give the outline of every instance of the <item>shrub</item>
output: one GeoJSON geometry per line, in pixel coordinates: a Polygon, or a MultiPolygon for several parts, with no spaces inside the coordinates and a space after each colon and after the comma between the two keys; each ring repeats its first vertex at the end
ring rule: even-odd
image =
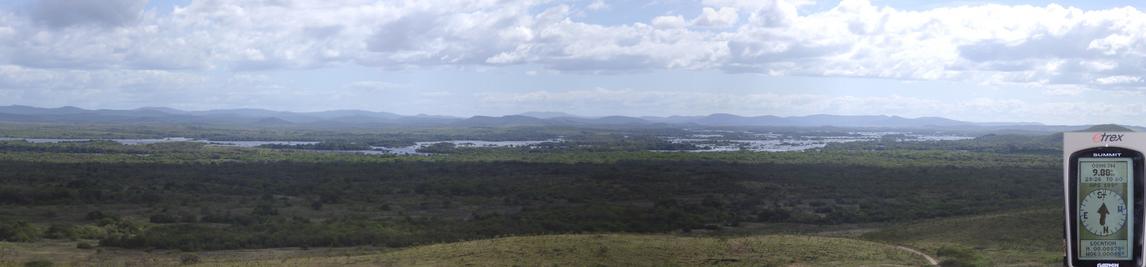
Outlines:
{"type": "Polygon", "coordinates": [[[91,249],[95,247],[91,244],[86,242],[80,242],[75,246],[79,249],[91,249]]]}
{"type": "Polygon", "coordinates": [[[52,239],[76,239],[76,233],[73,227],[68,225],[54,224],[47,229],[45,233],[45,237],[52,239]]]}
{"type": "Polygon", "coordinates": [[[180,256],[180,260],[181,264],[186,265],[190,265],[200,263],[201,261],[200,257],[196,255],[192,254],[185,254],[180,256]]]}
{"type": "Polygon", "coordinates": [[[25,262],[24,266],[27,267],[49,267],[54,266],[54,263],[50,261],[44,260],[33,260],[35,261],[31,261],[25,262]]]}
{"type": "Polygon", "coordinates": [[[44,232],[42,228],[26,222],[13,222],[11,223],[0,223],[0,240],[3,240],[15,242],[30,242],[38,240],[43,236],[44,232]]]}
{"type": "Polygon", "coordinates": [[[150,217],[150,222],[153,223],[161,224],[168,223],[176,223],[180,219],[173,215],[167,214],[156,214],[151,216],[150,217]]]}
{"type": "Polygon", "coordinates": [[[187,223],[195,223],[199,221],[199,217],[194,214],[192,214],[188,212],[182,212],[184,213],[180,213],[180,219],[179,217],[180,222],[187,223]]]}
{"type": "Polygon", "coordinates": [[[278,211],[273,207],[271,205],[265,204],[261,204],[256,206],[252,212],[252,215],[259,216],[271,216],[278,215],[278,211]]]}
{"type": "Polygon", "coordinates": [[[107,236],[107,230],[101,227],[94,225],[78,225],[72,227],[72,233],[74,234],[74,238],[79,239],[99,239],[103,238],[107,236]]]}
{"type": "Polygon", "coordinates": [[[96,210],[98,211],[92,211],[88,213],[85,217],[87,220],[97,221],[101,219],[111,217],[107,215],[106,215],[100,211],[96,210]]]}

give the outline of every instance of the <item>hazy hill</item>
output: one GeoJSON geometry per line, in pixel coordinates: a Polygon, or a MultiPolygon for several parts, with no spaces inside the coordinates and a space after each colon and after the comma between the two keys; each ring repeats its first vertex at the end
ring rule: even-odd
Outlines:
{"type": "Polygon", "coordinates": [[[460,126],[467,127],[546,126],[631,126],[654,127],[666,126],[711,127],[818,127],[863,128],[926,129],[957,131],[974,131],[1021,134],[1043,134],[1084,129],[1088,126],[1062,126],[1044,125],[1026,122],[1012,123],[976,123],[937,117],[910,118],[880,115],[868,116],[836,115],[821,114],[817,115],[784,117],[767,115],[763,116],[744,116],[722,113],[700,116],[637,117],[619,116],[588,117],[558,112],[531,112],[506,116],[475,116],[467,118],[424,115],[407,116],[392,113],[357,110],[339,110],[315,112],[293,112],[258,109],[228,109],[197,111],[186,111],[163,107],[147,107],[129,110],[90,110],[73,107],[43,108],[24,106],[0,106],[0,122],[43,123],[87,123],[91,124],[108,123],[169,123],[220,124],[244,126],[311,127],[335,128],[340,127],[460,126]]]}
{"type": "Polygon", "coordinates": [[[526,112],[516,115],[538,118],[543,119],[547,119],[567,117],[580,117],[578,116],[567,113],[561,112],[526,112]]]}
{"type": "Polygon", "coordinates": [[[402,117],[401,115],[385,112],[378,112],[358,110],[334,110],[332,111],[327,111],[304,113],[305,115],[309,115],[314,117],[326,119],[354,117],[384,119],[396,119],[402,117]]]}
{"type": "Polygon", "coordinates": [[[1080,131],[1085,132],[1132,132],[1136,131],[1127,127],[1115,124],[1102,124],[1098,125],[1095,125],[1080,131]]]}
{"type": "Polygon", "coordinates": [[[812,127],[828,126],[843,127],[939,127],[962,126],[975,126],[975,123],[959,121],[935,117],[907,118],[896,116],[861,116],[827,115],[823,114],[806,116],[783,117],[773,116],[760,116],[748,117],[722,113],[704,116],[642,117],[647,120],[668,123],[690,123],[709,126],[789,126],[812,127]]]}
{"type": "Polygon", "coordinates": [[[543,119],[525,116],[515,115],[509,116],[494,117],[486,116],[476,116],[453,123],[453,124],[461,126],[536,126],[549,125],[550,121],[543,119]]]}
{"type": "Polygon", "coordinates": [[[278,126],[289,125],[294,124],[290,122],[276,117],[268,117],[270,118],[265,118],[257,120],[255,123],[259,125],[272,126],[278,126]]]}
{"type": "Polygon", "coordinates": [[[567,125],[619,125],[636,126],[653,124],[652,122],[639,118],[623,116],[608,116],[604,117],[593,118],[581,117],[559,117],[547,119],[549,121],[554,124],[567,125]]]}
{"type": "Polygon", "coordinates": [[[7,114],[29,115],[68,114],[84,113],[88,111],[70,106],[55,108],[41,108],[18,105],[13,105],[11,106],[0,106],[0,113],[7,114]]]}

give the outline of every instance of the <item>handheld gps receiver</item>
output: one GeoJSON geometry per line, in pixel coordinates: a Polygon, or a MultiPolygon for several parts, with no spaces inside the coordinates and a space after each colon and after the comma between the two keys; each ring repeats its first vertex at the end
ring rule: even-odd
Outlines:
{"type": "Polygon", "coordinates": [[[1125,266],[1143,266],[1142,258],[1143,250],[1143,184],[1143,154],[1136,150],[1119,147],[1093,147],[1076,151],[1067,158],[1067,215],[1067,266],[1100,266],[1104,267],[1125,266]]]}

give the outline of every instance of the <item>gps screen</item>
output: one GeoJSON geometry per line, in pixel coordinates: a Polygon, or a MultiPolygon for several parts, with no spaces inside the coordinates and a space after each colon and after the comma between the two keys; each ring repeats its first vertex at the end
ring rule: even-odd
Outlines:
{"type": "Polygon", "coordinates": [[[1130,202],[1133,198],[1133,170],[1130,158],[1078,158],[1078,202],[1076,203],[1078,219],[1078,233],[1079,260],[1130,260],[1132,256],[1133,233],[1129,227],[1133,225],[1133,206],[1130,202]]]}

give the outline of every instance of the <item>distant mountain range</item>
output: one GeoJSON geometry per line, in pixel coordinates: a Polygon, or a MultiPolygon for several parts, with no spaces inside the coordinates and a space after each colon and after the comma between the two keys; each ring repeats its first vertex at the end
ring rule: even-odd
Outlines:
{"type": "Polygon", "coordinates": [[[818,115],[785,117],[775,116],[743,116],[721,113],[702,116],[635,117],[621,116],[587,117],[558,112],[532,112],[506,116],[475,116],[467,118],[444,116],[419,115],[409,116],[391,113],[356,110],[340,110],[316,112],[292,112],[257,109],[229,109],[198,111],[187,111],[162,107],[147,107],[129,110],[90,110],[73,107],[43,108],[16,105],[12,106],[0,106],[0,122],[49,123],[175,123],[220,124],[273,127],[385,127],[408,126],[456,126],[479,127],[528,126],[620,126],[643,127],[669,126],[756,127],[802,127],[958,129],[965,128],[1012,129],[1016,131],[1061,131],[1076,130],[1083,126],[1052,126],[1028,122],[1004,123],[981,123],[961,121],[937,117],[908,118],[896,116],[870,116],[818,115]]]}

